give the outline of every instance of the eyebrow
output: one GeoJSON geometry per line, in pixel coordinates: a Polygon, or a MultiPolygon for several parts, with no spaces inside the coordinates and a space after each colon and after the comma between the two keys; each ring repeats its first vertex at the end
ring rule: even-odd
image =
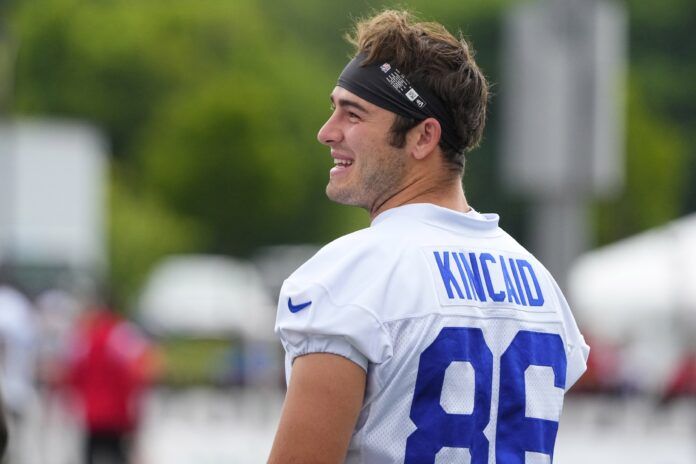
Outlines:
{"type": "Polygon", "coordinates": [[[346,99],[339,99],[336,104],[332,95],[329,98],[332,103],[337,105],[337,106],[345,108],[346,107],[353,108],[363,112],[364,113],[368,113],[368,111],[365,107],[358,103],[354,101],[346,99]]]}

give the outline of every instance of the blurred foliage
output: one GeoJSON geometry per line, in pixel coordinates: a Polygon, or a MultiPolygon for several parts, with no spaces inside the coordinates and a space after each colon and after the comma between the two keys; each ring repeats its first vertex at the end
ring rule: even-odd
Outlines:
{"type": "MultiPolygon", "coordinates": [[[[683,171],[674,181],[680,191],[677,197],[676,215],[681,215],[696,211],[696,84],[696,41],[693,36],[696,29],[696,2],[689,0],[628,0],[630,18],[630,38],[631,82],[642,95],[644,108],[658,124],[645,130],[655,132],[668,131],[672,139],[680,139],[674,143],[683,144],[684,160],[679,164],[683,171]]],[[[674,205],[663,205],[669,210],[674,210],[674,205]]],[[[634,201],[642,202],[642,198],[634,201]]]]}
{"type": "Polygon", "coordinates": [[[595,209],[597,240],[598,244],[605,244],[655,226],[696,210],[696,85],[696,42],[692,37],[696,24],[696,3],[689,0],[629,0],[627,4],[629,15],[629,88],[627,101],[626,178],[624,189],[618,197],[608,201],[599,201],[595,209]]]}
{"type": "Polygon", "coordinates": [[[239,361],[231,355],[236,344],[227,340],[219,339],[193,338],[168,338],[159,342],[159,347],[162,351],[164,366],[164,370],[159,381],[163,384],[176,387],[183,387],[195,385],[219,384],[232,380],[227,377],[234,377],[233,370],[242,368],[238,365],[239,361]]]}
{"type": "MultiPolygon", "coordinates": [[[[275,243],[324,242],[368,223],[367,215],[360,210],[332,205],[322,194],[331,162],[328,151],[314,140],[316,132],[328,114],[328,96],[350,51],[342,38],[354,19],[384,6],[406,6],[473,39],[478,61],[493,83],[499,82],[500,35],[502,12],[509,1],[418,0],[395,2],[340,0],[237,0],[231,1],[209,0],[15,0],[10,25],[19,45],[13,112],[18,115],[55,115],[87,119],[101,126],[110,137],[115,166],[112,185],[111,238],[112,274],[117,289],[132,297],[152,263],[165,253],[195,251],[248,255],[258,247],[275,243]]],[[[621,197],[597,206],[599,239],[606,243],[696,208],[696,107],[696,66],[692,33],[696,26],[696,4],[689,0],[629,0],[631,50],[627,190],[621,197]]],[[[479,210],[500,212],[503,226],[524,242],[525,201],[511,197],[498,182],[498,100],[493,96],[484,144],[469,157],[465,182],[471,203],[479,210]]]]}
{"type": "Polygon", "coordinates": [[[119,176],[114,176],[110,186],[110,221],[109,225],[111,273],[110,277],[112,289],[121,309],[126,309],[133,303],[133,299],[154,264],[163,256],[167,254],[193,252],[205,248],[209,233],[201,223],[178,216],[170,210],[166,208],[148,193],[140,193],[128,190],[123,184],[119,176]]]}
{"type": "Polygon", "coordinates": [[[650,112],[645,103],[645,97],[636,90],[634,85],[629,91],[628,102],[626,176],[624,188],[619,197],[606,201],[599,202],[596,209],[597,219],[597,233],[599,243],[608,243],[622,237],[662,224],[678,216],[680,212],[680,201],[686,177],[684,166],[686,162],[686,147],[677,127],[669,125],[665,120],[650,112]]]}

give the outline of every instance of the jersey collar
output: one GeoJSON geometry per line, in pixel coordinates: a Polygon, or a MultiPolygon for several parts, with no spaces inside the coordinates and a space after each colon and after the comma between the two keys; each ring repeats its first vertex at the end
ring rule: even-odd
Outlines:
{"type": "Polygon", "coordinates": [[[478,212],[473,209],[465,213],[442,207],[429,203],[414,203],[392,208],[381,213],[373,219],[371,226],[375,226],[389,220],[397,218],[409,218],[437,224],[449,228],[458,228],[465,227],[483,230],[493,230],[498,228],[499,216],[496,214],[483,214],[478,212]]]}

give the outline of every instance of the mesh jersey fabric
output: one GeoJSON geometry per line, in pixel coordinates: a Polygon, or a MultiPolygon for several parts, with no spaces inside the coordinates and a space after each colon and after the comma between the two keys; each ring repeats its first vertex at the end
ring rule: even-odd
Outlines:
{"type": "MultiPolygon", "coordinates": [[[[338,353],[361,366],[367,373],[366,397],[347,454],[347,463],[470,462],[472,456],[489,463],[516,462],[506,454],[516,446],[510,436],[515,420],[542,420],[531,425],[541,430],[559,421],[564,393],[584,372],[589,351],[564,298],[548,271],[528,252],[498,226],[497,215],[465,214],[429,204],[411,204],[388,210],[377,217],[369,228],[344,236],[324,247],[285,281],[279,299],[276,330],[286,351],[286,377],[289,383],[295,357],[316,352],[338,353]],[[418,419],[417,409],[426,398],[416,393],[418,376],[428,376],[426,354],[435,348],[453,346],[441,339],[443,334],[453,334],[456,346],[461,340],[476,339],[469,361],[452,357],[440,365],[435,416],[418,419]],[[443,432],[427,421],[465,420],[476,415],[483,436],[476,446],[463,447],[465,428],[445,433],[432,450],[434,460],[417,458],[423,450],[417,442],[430,439],[420,428],[433,427],[437,435],[443,432]],[[547,345],[529,345],[522,335],[529,335],[534,343],[547,335],[557,339],[564,370],[536,361],[522,363],[526,359],[544,358],[547,345]],[[312,304],[294,312],[288,310],[308,301],[312,304]],[[513,374],[520,362],[524,371],[513,374]],[[565,378],[554,379],[561,371],[565,378]]],[[[522,462],[548,462],[553,455],[552,448],[524,452],[522,462]]]]}

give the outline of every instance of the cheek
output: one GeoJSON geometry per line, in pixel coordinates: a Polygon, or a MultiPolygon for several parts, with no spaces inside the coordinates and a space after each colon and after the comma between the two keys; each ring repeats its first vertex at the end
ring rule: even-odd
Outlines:
{"type": "Polygon", "coordinates": [[[387,143],[384,132],[372,130],[367,130],[364,127],[356,126],[351,134],[352,146],[359,155],[370,157],[374,157],[374,154],[383,151],[386,147],[387,143]]]}

